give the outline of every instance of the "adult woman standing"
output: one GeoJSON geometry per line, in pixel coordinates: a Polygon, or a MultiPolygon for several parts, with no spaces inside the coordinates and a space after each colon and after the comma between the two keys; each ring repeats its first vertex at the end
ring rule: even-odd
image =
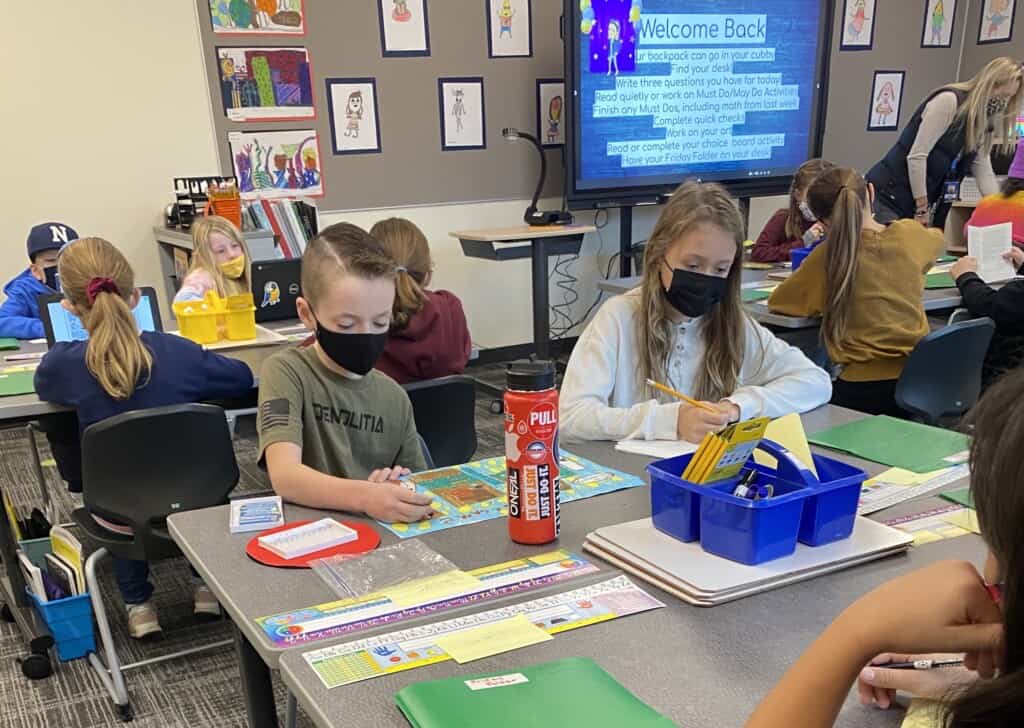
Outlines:
{"type": "Polygon", "coordinates": [[[866,175],[876,190],[875,215],[883,225],[900,218],[913,218],[924,224],[942,225],[944,214],[928,219],[943,196],[944,182],[973,174],[983,195],[995,194],[999,188],[992,169],[990,155],[994,141],[1013,147],[1015,119],[1022,102],[1022,68],[1019,62],[1007,57],[993,59],[971,80],[945,86],[933,91],[915,111],[894,146],[866,175]]]}

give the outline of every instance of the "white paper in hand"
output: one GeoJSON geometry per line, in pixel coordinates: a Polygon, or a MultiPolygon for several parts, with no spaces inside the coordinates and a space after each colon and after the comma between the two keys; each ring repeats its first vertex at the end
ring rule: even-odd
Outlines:
{"type": "Polygon", "coordinates": [[[1012,263],[1002,257],[1013,247],[1012,236],[1012,222],[982,227],[968,226],[968,254],[978,260],[978,276],[987,283],[1009,280],[1015,277],[1016,271],[1012,263]]]}

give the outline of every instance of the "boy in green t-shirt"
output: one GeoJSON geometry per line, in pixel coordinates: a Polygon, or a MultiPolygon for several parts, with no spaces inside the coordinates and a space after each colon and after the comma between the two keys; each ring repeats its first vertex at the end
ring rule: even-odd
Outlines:
{"type": "Polygon", "coordinates": [[[386,345],[395,291],[396,266],[377,241],[355,225],[340,223],[326,228],[308,246],[302,261],[302,297],[297,299],[297,311],[305,326],[316,334],[311,345],[280,351],[265,362],[260,373],[258,425],[261,463],[265,464],[275,491],[288,501],[311,507],[360,512],[383,521],[417,521],[432,516],[431,498],[408,490],[397,480],[404,474],[425,469],[410,402],[404,390],[395,381],[372,368],[386,345]]]}

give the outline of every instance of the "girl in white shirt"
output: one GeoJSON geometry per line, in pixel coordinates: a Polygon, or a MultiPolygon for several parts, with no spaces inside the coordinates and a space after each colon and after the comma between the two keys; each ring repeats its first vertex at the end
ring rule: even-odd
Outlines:
{"type": "Polygon", "coordinates": [[[681,439],[697,443],[707,433],[734,421],[806,411],[828,402],[832,392],[828,373],[812,364],[799,350],[779,340],[745,314],[741,302],[741,267],[744,233],[740,212],[722,185],[691,182],[682,184],[665,207],[646,245],[642,286],[606,302],[582,334],[570,359],[560,395],[561,435],[566,440],[681,439]],[[646,386],[648,377],[711,405],[713,412],[679,402],[646,386]]]}

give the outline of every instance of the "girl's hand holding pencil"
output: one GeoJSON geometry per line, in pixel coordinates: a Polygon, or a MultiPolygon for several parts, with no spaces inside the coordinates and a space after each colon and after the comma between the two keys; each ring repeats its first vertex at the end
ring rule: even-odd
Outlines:
{"type": "Polygon", "coordinates": [[[888,653],[880,655],[861,671],[857,683],[859,699],[862,705],[876,704],[879,708],[886,709],[894,704],[897,691],[919,698],[938,700],[946,699],[951,693],[968,686],[979,678],[977,673],[967,670],[962,663],[963,654],[939,654],[909,655],[888,653]],[[931,669],[893,669],[890,665],[921,662],[929,661],[938,666],[931,669]],[[959,665],[945,667],[945,661],[955,660],[959,665]]]}
{"type": "Polygon", "coordinates": [[[696,400],[672,388],[647,378],[647,385],[682,401],[677,418],[677,435],[679,439],[698,444],[708,432],[716,432],[732,422],[738,421],[740,415],[739,408],[733,403],[723,399],[719,404],[696,400]]]}

